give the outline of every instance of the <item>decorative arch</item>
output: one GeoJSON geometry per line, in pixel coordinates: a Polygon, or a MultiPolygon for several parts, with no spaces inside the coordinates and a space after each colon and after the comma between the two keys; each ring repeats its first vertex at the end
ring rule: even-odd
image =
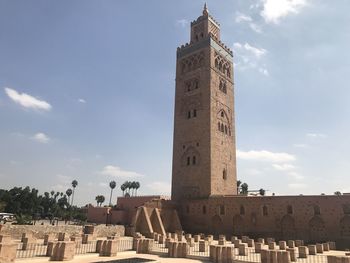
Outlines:
{"type": "Polygon", "coordinates": [[[244,235],[246,232],[246,227],[245,222],[242,216],[238,215],[235,215],[233,218],[233,234],[239,236],[244,235]]]}
{"type": "Polygon", "coordinates": [[[286,240],[291,239],[295,239],[296,233],[295,222],[294,218],[290,215],[286,214],[281,220],[281,234],[282,238],[286,240]]]}
{"type": "Polygon", "coordinates": [[[183,166],[196,165],[200,164],[200,161],[201,159],[199,151],[195,148],[196,147],[191,146],[186,149],[186,150],[183,154],[181,158],[181,162],[183,166]],[[195,163],[193,163],[193,160],[195,160],[195,163]]]}
{"type": "Polygon", "coordinates": [[[321,217],[316,215],[317,216],[312,217],[310,221],[309,222],[310,236],[310,240],[313,241],[325,241],[327,240],[327,236],[326,229],[324,221],[321,217]]]}
{"type": "Polygon", "coordinates": [[[230,119],[228,116],[228,115],[224,109],[218,110],[217,117],[219,121],[218,120],[218,125],[219,131],[227,135],[231,136],[230,119]]]}

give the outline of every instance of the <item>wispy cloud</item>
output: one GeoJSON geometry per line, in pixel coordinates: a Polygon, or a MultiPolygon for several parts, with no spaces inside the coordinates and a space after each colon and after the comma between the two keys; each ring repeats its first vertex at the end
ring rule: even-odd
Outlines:
{"type": "Polygon", "coordinates": [[[150,190],[150,192],[157,194],[164,195],[170,195],[171,191],[171,184],[167,182],[156,181],[151,183],[150,183],[145,186],[150,190]]]}
{"type": "Polygon", "coordinates": [[[307,133],[306,136],[312,138],[326,138],[327,136],[326,134],[320,133],[307,133]]]}
{"type": "Polygon", "coordinates": [[[294,147],[299,148],[306,148],[309,146],[306,144],[293,144],[294,147]]]}
{"type": "Polygon", "coordinates": [[[291,14],[298,14],[302,8],[306,6],[307,4],[307,0],[261,0],[263,8],[262,7],[261,15],[264,19],[266,23],[273,23],[278,24],[282,18],[283,18],[291,14]]]}
{"type": "Polygon", "coordinates": [[[116,177],[122,177],[127,178],[140,177],[145,176],[136,172],[124,170],[117,166],[109,165],[108,165],[104,167],[100,173],[103,175],[111,176],[116,177]]]}
{"type": "Polygon", "coordinates": [[[237,12],[235,19],[235,22],[238,23],[243,23],[248,24],[250,28],[254,31],[258,33],[262,33],[261,27],[254,22],[253,21],[252,17],[248,15],[241,13],[237,12]]]}
{"type": "Polygon", "coordinates": [[[244,160],[265,161],[277,163],[295,161],[296,157],[293,155],[288,153],[278,152],[272,152],[264,150],[258,151],[253,150],[249,151],[243,151],[237,150],[237,158],[244,160]]]}
{"type": "Polygon", "coordinates": [[[281,171],[285,171],[294,170],[296,167],[294,165],[290,164],[273,164],[272,167],[276,170],[281,171]]]}
{"type": "Polygon", "coordinates": [[[189,24],[189,21],[186,19],[180,19],[176,20],[176,25],[181,27],[184,28],[189,24]]]}
{"type": "Polygon", "coordinates": [[[289,172],[288,175],[289,176],[296,180],[303,180],[304,178],[304,176],[294,171],[293,172],[289,172]]]}
{"type": "Polygon", "coordinates": [[[51,140],[50,139],[46,134],[39,132],[41,133],[36,133],[33,137],[32,135],[32,139],[38,142],[43,143],[47,143],[51,140]]]}
{"type": "Polygon", "coordinates": [[[86,100],[81,98],[80,99],[79,97],[78,102],[82,103],[86,103],[86,100]]]}
{"type": "Polygon", "coordinates": [[[24,93],[20,93],[13,89],[6,87],[4,88],[5,92],[10,99],[16,103],[26,108],[30,108],[32,109],[49,111],[52,107],[49,103],[43,100],[38,99],[28,94],[24,93]]]}
{"type": "Polygon", "coordinates": [[[244,44],[237,42],[233,44],[233,49],[236,55],[237,59],[237,61],[235,65],[238,69],[242,70],[251,69],[256,69],[262,74],[269,77],[269,73],[265,66],[261,61],[262,57],[266,55],[267,54],[267,50],[263,48],[259,48],[252,45],[246,42],[244,44]]]}

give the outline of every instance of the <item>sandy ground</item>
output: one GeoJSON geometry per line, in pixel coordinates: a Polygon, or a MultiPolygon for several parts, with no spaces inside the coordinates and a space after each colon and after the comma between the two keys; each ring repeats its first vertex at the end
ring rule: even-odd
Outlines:
{"type": "MultiPolygon", "coordinates": [[[[138,254],[134,251],[130,251],[126,252],[119,252],[116,257],[101,257],[97,254],[81,255],[75,256],[73,260],[67,262],[78,263],[90,263],[111,262],[111,263],[115,260],[135,258],[141,258],[155,260],[151,262],[177,263],[184,262],[192,263],[199,262],[210,262],[210,261],[190,259],[180,258],[165,258],[157,255],[143,254],[138,254]]],[[[48,256],[44,258],[22,259],[16,259],[16,262],[22,263],[26,262],[31,263],[35,263],[50,262],[48,256]]]]}

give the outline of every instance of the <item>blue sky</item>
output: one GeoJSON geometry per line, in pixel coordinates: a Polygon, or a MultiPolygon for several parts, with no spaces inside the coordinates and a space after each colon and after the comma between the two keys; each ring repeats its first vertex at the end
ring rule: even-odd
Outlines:
{"type": "MultiPolygon", "coordinates": [[[[109,195],[108,181],[117,180],[119,194],[119,185],[126,180],[136,180],[141,182],[140,194],[170,194],[176,47],[189,41],[189,23],[201,14],[204,1],[107,1],[32,1],[0,0],[0,188],[29,185],[42,191],[65,191],[73,179],[79,180],[76,197],[78,204],[93,203],[97,194],[109,195]]],[[[219,1],[207,1],[210,13],[220,22],[222,40],[234,50],[235,70],[235,96],[238,178],[248,183],[251,189],[265,188],[277,194],[309,194],[332,193],[337,190],[349,193],[350,117],[350,59],[349,46],[350,2],[346,0],[223,0],[219,1]]]]}

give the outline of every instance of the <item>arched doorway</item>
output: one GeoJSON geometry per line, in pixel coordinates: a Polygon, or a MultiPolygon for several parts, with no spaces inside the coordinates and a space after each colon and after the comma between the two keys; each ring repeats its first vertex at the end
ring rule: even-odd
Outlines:
{"type": "Polygon", "coordinates": [[[314,216],[309,222],[310,236],[310,240],[315,242],[326,241],[327,239],[327,235],[324,221],[323,220],[320,216],[314,216]]]}

